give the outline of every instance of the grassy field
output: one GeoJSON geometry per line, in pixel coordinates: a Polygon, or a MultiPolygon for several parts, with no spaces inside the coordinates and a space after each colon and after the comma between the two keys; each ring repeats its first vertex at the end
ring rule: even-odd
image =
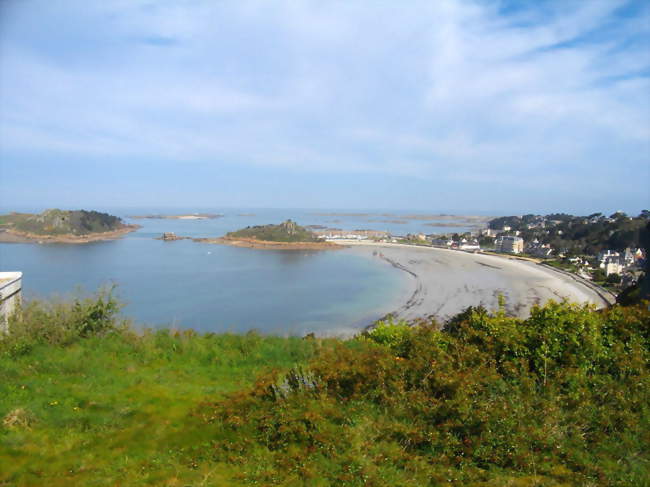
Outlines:
{"type": "Polygon", "coordinates": [[[269,337],[254,335],[218,335],[164,330],[137,333],[117,315],[118,305],[107,293],[69,303],[32,302],[11,323],[13,333],[0,342],[0,486],[227,485],[472,486],[650,486],[648,446],[650,442],[650,312],[645,305],[599,312],[565,303],[536,308],[528,321],[472,309],[448,322],[442,331],[431,321],[418,327],[387,323],[350,341],[269,337]]]}
{"type": "Polygon", "coordinates": [[[120,327],[110,311],[94,321],[107,320],[111,326],[99,333],[90,332],[79,338],[66,330],[87,319],[90,301],[75,310],[64,304],[29,310],[32,333],[0,346],[0,413],[0,485],[49,486],[94,485],[237,485],[232,478],[238,469],[230,465],[214,463],[194,465],[185,450],[209,443],[211,439],[202,421],[191,413],[201,401],[218,399],[231,392],[251,385],[262,370],[284,370],[306,361],[313,351],[313,342],[255,335],[197,335],[192,332],[173,333],[167,330],[137,334],[120,327]],[[60,328],[49,334],[34,321],[44,318],[60,328]]]}

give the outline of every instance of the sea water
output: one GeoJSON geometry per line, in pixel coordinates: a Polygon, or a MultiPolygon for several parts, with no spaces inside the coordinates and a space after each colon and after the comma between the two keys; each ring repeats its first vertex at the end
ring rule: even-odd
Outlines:
{"type": "Polygon", "coordinates": [[[123,209],[110,212],[143,227],[120,239],[79,245],[63,244],[0,244],[0,269],[23,271],[23,289],[26,297],[66,296],[93,292],[101,286],[116,286],[116,294],[125,304],[123,314],[132,318],[141,326],[187,328],[215,332],[243,332],[254,329],[264,333],[300,335],[311,332],[322,334],[351,333],[397,307],[404,294],[406,275],[380,261],[345,250],[329,251],[263,250],[199,243],[190,240],[164,241],[155,239],[165,231],[191,237],[215,237],[249,225],[276,223],[291,218],[304,225],[312,224],[349,229],[376,229],[406,234],[427,231],[420,220],[397,223],[371,221],[379,218],[368,214],[335,215],[305,210],[269,210],[123,209]],[[133,219],[129,216],[147,214],[186,214],[198,211],[224,214],[221,218],[203,220],[133,219]]]}

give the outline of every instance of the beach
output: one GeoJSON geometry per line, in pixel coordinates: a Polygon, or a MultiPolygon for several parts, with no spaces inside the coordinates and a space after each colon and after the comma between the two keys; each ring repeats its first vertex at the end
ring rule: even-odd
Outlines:
{"type": "Polygon", "coordinates": [[[392,311],[397,318],[409,320],[431,316],[442,322],[471,306],[482,305],[491,311],[498,310],[499,295],[505,297],[505,306],[507,314],[524,318],[529,316],[531,307],[552,300],[559,301],[566,299],[571,302],[593,304],[599,308],[608,305],[607,301],[595,290],[569,275],[563,274],[535,263],[512,258],[463,252],[445,249],[394,244],[377,244],[369,242],[346,242],[350,247],[346,251],[364,255],[386,265],[391,265],[405,274],[405,287],[398,302],[394,303],[392,311]]]}

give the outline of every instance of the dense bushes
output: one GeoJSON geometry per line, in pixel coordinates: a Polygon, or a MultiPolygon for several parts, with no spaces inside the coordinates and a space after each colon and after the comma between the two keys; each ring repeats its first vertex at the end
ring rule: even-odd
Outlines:
{"type": "Polygon", "coordinates": [[[484,309],[470,309],[447,324],[441,332],[434,321],[417,327],[385,324],[353,340],[322,347],[307,369],[293,375],[309,377],[310,387],[294,387],[293,394],[273,395],[274,385],[287,380],[273,375],[262,378],[254,389],[199,409],[214,430],[214,458],[240,465],[242,478],[264,484],[302,482],[312,485],[435,485],[451,483],[459,485],[643,485],[649,484],[647,443],[650,438],[650,382],[648,374],[650,315],[647,307],[619,308],[598,312],[586,307],[552,303],[534,310],[528,320],[489,315],[484,309]]]}
{"type": "Polygon", "coordinates": [[[144,330],[135,333],[117,314],[119,306],[109,292],[67,303],[30,302],[10,322],[12,333],[0,340],[0,484],[17,485],[199,485],[320,485],[641,486],[650,484],[648,447],[650,440],[650,312],[647,304],[599,311],[560,302],[533,309],[526,321],[472,307],[446,323],[422,322],[415,327],[389,321],[351,340],[266,337],[253,333],[242,335],[199,335],[192,331],[144,330]]]}

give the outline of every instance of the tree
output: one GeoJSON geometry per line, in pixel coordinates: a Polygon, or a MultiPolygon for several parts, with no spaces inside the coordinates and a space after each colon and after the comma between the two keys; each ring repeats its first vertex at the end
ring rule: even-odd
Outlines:
{"type": "Polygon", "coordinates": [[[607,277],[605,273],[606,272],[601,269],[595,269],[592,275],[594,281],[604,281],[607,277]]]}

